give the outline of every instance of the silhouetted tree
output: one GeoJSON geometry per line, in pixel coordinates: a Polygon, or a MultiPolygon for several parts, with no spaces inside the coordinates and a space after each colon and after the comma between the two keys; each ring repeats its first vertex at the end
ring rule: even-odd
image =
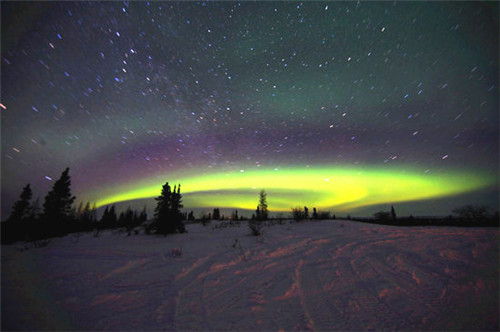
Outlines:
{"type": "Polygon", "coordinates": [[[8,221],[13,222],[21,222],[26,220],[31,217],[30,213],[32,212],[31,209],[30,202],[32,198],[32,191],[28,183],[23,189],[18,201],[15,202],[12,208],[12,210],[8,221]]]}
{"type": "Polygon", "coordinates": [[[304,220],[306,217],[305,212],[306,211],[299,207],[294,207],[296,208],[291,208],[291,210],[292,218],[296,221],[304,220]]]}
{"type": "Polygon", "coordinates": [[[102,216],[100,220],[101,227],[104,228],[108,228],[109,221],[109,208],[110,207],[106,206],[102,216]]]}
{"type": "Polygon", "coordinates": [[[1,233],[2,243],[11,243],[29,238],[30,234],[36,233],[38,231],[33,229],[33,223],[34,217],[32,214],[32,206],[30,202],[32,197],[32,193],[29,183],[24,188],[18,200],[14,204],[10,216],[6,221],[1,223],[1,233]]]}
{"type": "Polygon", "coordinates": [[[126,231],[127,231],[128,235],[131,235],[131,230],[135,227],[137,218],[137,212],[133,210],[129,205],[126,210],[120,213],[118,220],[118,223],[120,227],[125,227],[126,231]]]}
{"type": "Polygon", "coordinates": [[[316,209],[314,206],[313,211],[313,217],[312,215],[313,219],[318,219],[318,214],[316,209]]]}
{"type": "Polygon", "coordinates": [[[263,223],[262,223],[258,220],[254,220],[256,219],[248,221],[248,226],[251,231],[251,234],[255,236],[258,236],[262,234],[262,231],[263,223]]]}
{"type": "Polygon", "coordinates": [[[256,219],[261,221],[263,220],[267,220],[268,218],[268,212],[267,197],[267,193],[263,190],[262,189],[259,195],[259,203],[256,212],[256,219]]]}
{"type": "Polygon", "coordinates": [[[309,216],[308,213],[308,209],[305,205],[304,208],[304,217],[306,220],[309,216]]]}
{"type": "Polygon", "coordinates": [[[455,208],[452,212],[458,215],[459,217],[469,221],[480,221],[486,219],[488,216],[488,208],[484,206],[476,205],[466,205],[461,207],[455,208]]]}
{"type": "Polygon", "coordinates": [[[141,224],[147,221],[148,216],[147,215],[147,209],[145,205],[139,216],[139,218],[138,223],[141,224]]]}
{"type": "Polygon", "coordinates": [[[190,211],[187,218],[189,221],[194,221],[195,219],[193,211],[190,211]]]}
{"type": "Polygon", "coordinates": [[[210,224],[211,222],[211,216],[210,212],[207,216],[205,213],[203,213],[200,219],[201,220],[201,224],[204,226],[206,226],[210,224]]]}
{"type": "Polygon", "coordinates": [[[77,208],[72,208],[72,210],[71,214],[72,214],[76,217],[81,216],[84,210],[84,208],[83,201],[81,201],[77,208]]]}
{"type": "Polygon", "coordinates": [[[238,211],[236,210],[232,213],[231,218],[233,220],[239,220],[238,211]]]}
{"type": "Polygon", "coordinates": [[[44,223],[50,229],[47,229],[50,235],[61,235],[66,233],[70,228],[69,222],[73,221],[73,216],[71,215],[72,205],[76,197],[71,194],[71,179],[69,175],[69,168],[62,172],[62,173],[59,179],[54,184],[51,191],[49,192],[45,198],[43,215],[44,223]]]}
{"type": "Polygon", "coordinates": [[[111,227],[115,227],[115,226],[117,223],[117,217],[114,204],[112,205],[109,211],[109,220],[111,227]]]}
{"type": "Polygon", "coordinates": [[[391,207],[391,213],[390,211],[391,215],[391,219],[393,220],[396,220],[397,219],[394,207],[392,205],[391,207]]]}
{"type": "Polygon", "coordinates": [[[221,219],[220,210],[218,208],[214,208],[213,211],[212,218],[215,220],[219,220],[221,219]]]}
{"type": "Polygon", "coordinates": [[[113,205],[109,208],[108,206],[106,207],[101,219],[100,223],[102,228],[112,228],[117,227],[117,216],[115,210],[115,206],[113,205]]]}
{"type": "Polygon", "coordinates": [[[90,202],[87,202],[83,208],[79,207],[79,208],[77,212],[78,227],[74,230],[82,231],[89,230],[93,228],[95,226],[96,222],[96,215],[95,206],[90,207],[90,202]]]}
{"type": "Polygon", "coordinates": [[[178,231],[182,233],[186,231],[182,222],[182,217],[180,209],[183,207],[182,202],[182,196],[180,193],[180,185],[172,191],[167,181],[167,183],[162,187],[162,191],[160,196],[156,198],[157,204],[155,211],[154,221],[157,234],[169,234],[178,231]]]}
{"type": "Polygon", "coordinates": [[[29,210],[28,215],[29,213],[28,219],[31,221],[35,221],[38,219],[41,212],[40,204],[40,200],[38,196],[29,208],[29,210]]]}

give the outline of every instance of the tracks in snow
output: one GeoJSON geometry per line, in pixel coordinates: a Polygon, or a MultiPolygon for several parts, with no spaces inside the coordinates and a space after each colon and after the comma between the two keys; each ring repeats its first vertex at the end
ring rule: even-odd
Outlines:
{"type": "MultiPolygon", "coordinates": [[[[20,262],[32,267],[29,274],[43,276],[34,287],[48,291],[58,304],[66,308],[73,319],[72,324],[79,329],[205,330],[287,330],[452,329],[462,327],[486,329],[498,325],[498,230],[461,230],[430,228],[401,228],[348,223],[343,228],[336,222],[314,222],[291,225],[275,226],[257,240],[241,228],[210,232],[209,228],[193,225],[188,234],[163,238],[150,237],[97,239],[82,237],[76,245],[62,239],[36,251],[16,252],[14,256],[2,257],[2,262],[12,271],[25,271],[20,262]],[[168,253],[176,247],[184,247],[182,257],[171,257],[168,253]],[[483,308],[469,316],[470,308],[483,308]],[[467,325],[458,325],[467,316],[467,325]],[[237,238],[238,247],[232,246],[237,238]]],[[[5,280],[13,283],[18,281],[17,275],[8,275],[5,280]]],[[[68,325],[54,323],[54,329],[68,325]]],[[[14,292],[10,292],[11,300],[16,299],[14,292]]],[[[47,307],[56,305],[48,302],[47,307]]]]}

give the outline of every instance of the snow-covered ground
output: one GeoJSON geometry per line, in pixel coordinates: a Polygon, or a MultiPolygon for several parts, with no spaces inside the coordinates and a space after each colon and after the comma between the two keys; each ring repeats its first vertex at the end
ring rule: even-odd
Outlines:
{"type": "Polygon", "coordinates": [[[157,330],[383,330],[435,329],[494,330],[499,329],[499,256],[498,252],[499,230],[490,228],[460,228],[392,227],[337,220],[287,224],[265,227],[263,237],[251,237],[247,226],[218,229],[188,224],[188,234],[179,234],[163,237],[104,232],[97,238],[90,234],[53,239],[47,247],[22,250],[19,244],[2,247],[2,329],[157,330]]]}

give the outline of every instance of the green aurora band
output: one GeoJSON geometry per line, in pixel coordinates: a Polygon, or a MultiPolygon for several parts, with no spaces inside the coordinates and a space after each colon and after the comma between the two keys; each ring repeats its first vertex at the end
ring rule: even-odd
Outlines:
{"type": "Polygon", "coordinates": [[[294,206],[313,206],[319,209],[335,208],[336,211],[347,211],[351,209],[378,204],[415,201],[452,196],[481,189],[495,184],[497,180],[495,176],[477,172],[464,171],[428,172],[417,171],[400,168],[396,169],[323,167],[291,167],[276,169],[258,169],[247,171],[217,172],[211,174],[183,175],[170,174],[161,181],[156,177],[108,189],[107,193],[102,193],[93,197],[103,197],[97,201],[97,207],[125,201],[156,197],[160,194],[162,185],[167,181],[172,185],[180,183],[185,207],[211,208],[215,207],[241,209],[255,209],[258,199],[258,192],[264,188],[268,194],[268,203],[270,211],[287,211],[294,206]]]}

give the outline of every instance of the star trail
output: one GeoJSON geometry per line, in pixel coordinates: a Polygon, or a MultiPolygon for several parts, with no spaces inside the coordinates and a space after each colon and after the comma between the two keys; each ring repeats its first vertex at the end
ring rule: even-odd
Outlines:
{"type": "Polygon", "coordinates": [[[1,106],[2,150],[2,215],[3,219],[27,182],[41,200],[65,167],[70,167],[73,193],[81,200],[105,204],[156,197],[165,181],[181,182],[187,208],[208,207],[254,209],[260,189],[268,191],[271,211],[289,211],[289,207],[305,204],[335,211],[350,211],[401,202],[405,213],[445,214],[461,203],[484,204],[498,210],[498,98],[498,3],[492,2],[164,2],[2,2],[1,106]]]}

